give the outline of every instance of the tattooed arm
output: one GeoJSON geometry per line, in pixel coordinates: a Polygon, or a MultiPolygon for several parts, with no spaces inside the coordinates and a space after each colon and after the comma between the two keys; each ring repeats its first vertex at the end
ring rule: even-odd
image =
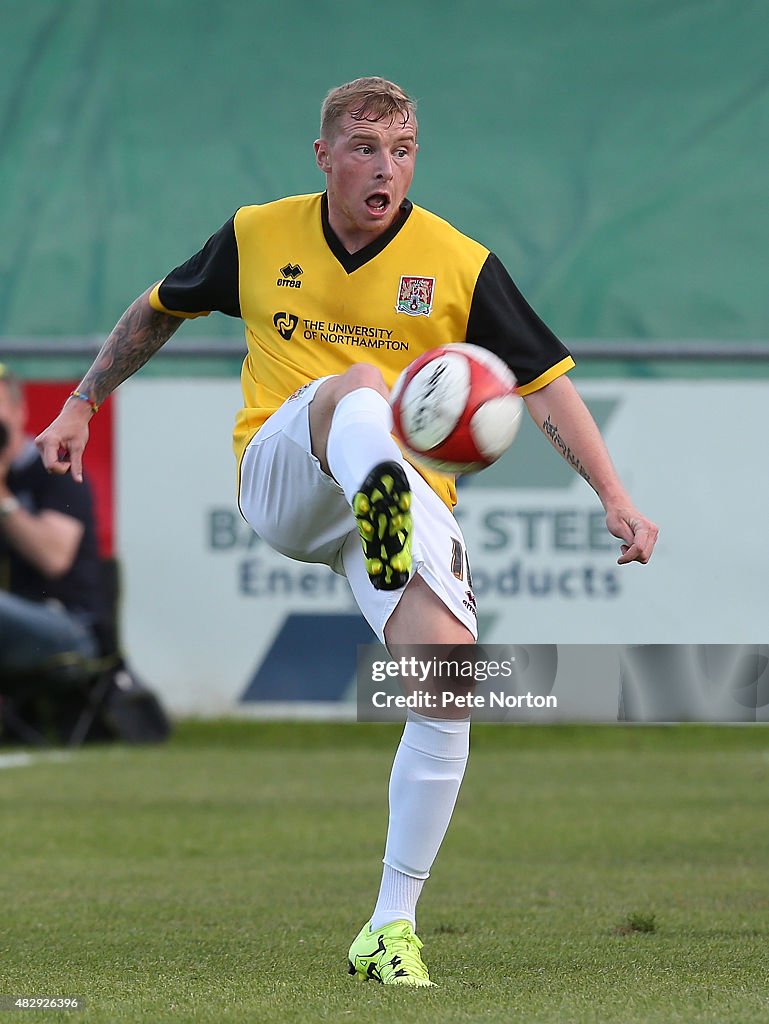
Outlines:
{"type": "Polygon", "coordinates": [[[658,534],[657,526],[638,512],[618,476],[597,425],[568,377],[561,376],[547,386],[525,397],[528,410],[537,425],[558,452],[595,490],[605,509],[607,529],[622,541],[619,564],[633,561],[648,562],[654,548],[658,534]]]}
{"type": "Polygon", "coordinates": [[[91,401],[69,397],[55,421],[35,439],[46,469],[58,473],[71,472],[75,481],[82,482],[82,458],[89,436],[88,422],[93,414],[90,403],[101,404],[116,387],[140,368],[173,334],[183,322],[181,318],[155,311],[149,304],[150,288],[131,304],[112,331],[77,389],[91,401]]]}

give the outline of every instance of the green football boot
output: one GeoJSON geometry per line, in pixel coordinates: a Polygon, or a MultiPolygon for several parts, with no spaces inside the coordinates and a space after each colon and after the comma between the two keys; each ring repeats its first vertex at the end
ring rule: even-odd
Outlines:
{"type": "Polygon", "coordinates": [[[423,945],[408,921],[400,920],[389,924],[376,931],[370,931],[370,922],[363,927],[351,946],[349,952],[349,974],[362,981],[373,980],[385,985],[398,985],[420,987],[432,987],[428,971],[419,953],[423,945]]]}
{"type": "Polygon", "coordinates": [[[408,581],[412,569],[411,538],[412,534],[411,493],[405,472],[398,463],[387,461],[379,464],[371,471],[354,497],[352,505],[363,547],[367,572],[374,587],[380,590],[394,590],[404,587],[408,581]]]}

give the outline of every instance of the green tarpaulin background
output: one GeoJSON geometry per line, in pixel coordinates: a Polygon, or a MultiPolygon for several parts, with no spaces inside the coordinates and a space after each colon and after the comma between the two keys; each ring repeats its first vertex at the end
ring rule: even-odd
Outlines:
{"type": "MultiPolygon", "coordinates": [[[[0,15],[0,336],[93,334],[107,330],[134,296],[190,254],[240,205],[324,187],[311,155],[320,102],[329,86],[371,72],[397,79],[420,101],[421,149],[412,197],[496,250],[539,312],[562,337],[711,338],[734,340],[769,337],[765,260],[769,223],[766,179],[769,153],[769,15],[764,5],[728,0],[689,2],[502,2],[470,3],[222,2],[167,0],[2,0],[0,15]]],[[[221,317],[190,327],[199,334],[232,336],[241,327],[221,317]]]]}

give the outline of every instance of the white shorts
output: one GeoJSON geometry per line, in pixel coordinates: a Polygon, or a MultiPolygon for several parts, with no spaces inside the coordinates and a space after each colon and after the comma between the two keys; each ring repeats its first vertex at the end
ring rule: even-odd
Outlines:
{"type": "MultiPolygon", "coordinates": [[[[241,466],[239,504],[242,515],[256,533],[275,550],[299,562],[324,563],[347,578],[359,608],[382,643],[385,626],[404,591],[380,591],[373,587],[366,571],[363,551],[353,513],[339,484],[325,473],[310,448],[309,407],[323,378],[310,383],[285,402],[262,426],[246,449],[241,466]]],[[[414,529],[412,537],[413,572],[417,572],[471,634],[477,638],[476,614],[463,535],[451,511],[409,464],[404,465],[412,491],[414,529]]]]}

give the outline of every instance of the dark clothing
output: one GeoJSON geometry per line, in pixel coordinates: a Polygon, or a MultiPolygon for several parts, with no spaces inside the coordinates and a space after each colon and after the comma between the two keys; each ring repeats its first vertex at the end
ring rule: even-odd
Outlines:
{"type": "Polygon", "coordinates": [[[57,601],[80,621],[91,627],[97,626],[105,615],[101,584],[101,566],[97,546],[92,494],[87,481],[79,485],[68,475],[48,474],[34,445],[31,441],[13,464],[7,478],[8,487],[28,512],[36,514],[47,509],[69,515],[84,524],[84,533],[71,570],[63,576],[53,579],[44,576],[13,549],[0,531],[0,588],[20,597],[36,602],[57,601]]]}

